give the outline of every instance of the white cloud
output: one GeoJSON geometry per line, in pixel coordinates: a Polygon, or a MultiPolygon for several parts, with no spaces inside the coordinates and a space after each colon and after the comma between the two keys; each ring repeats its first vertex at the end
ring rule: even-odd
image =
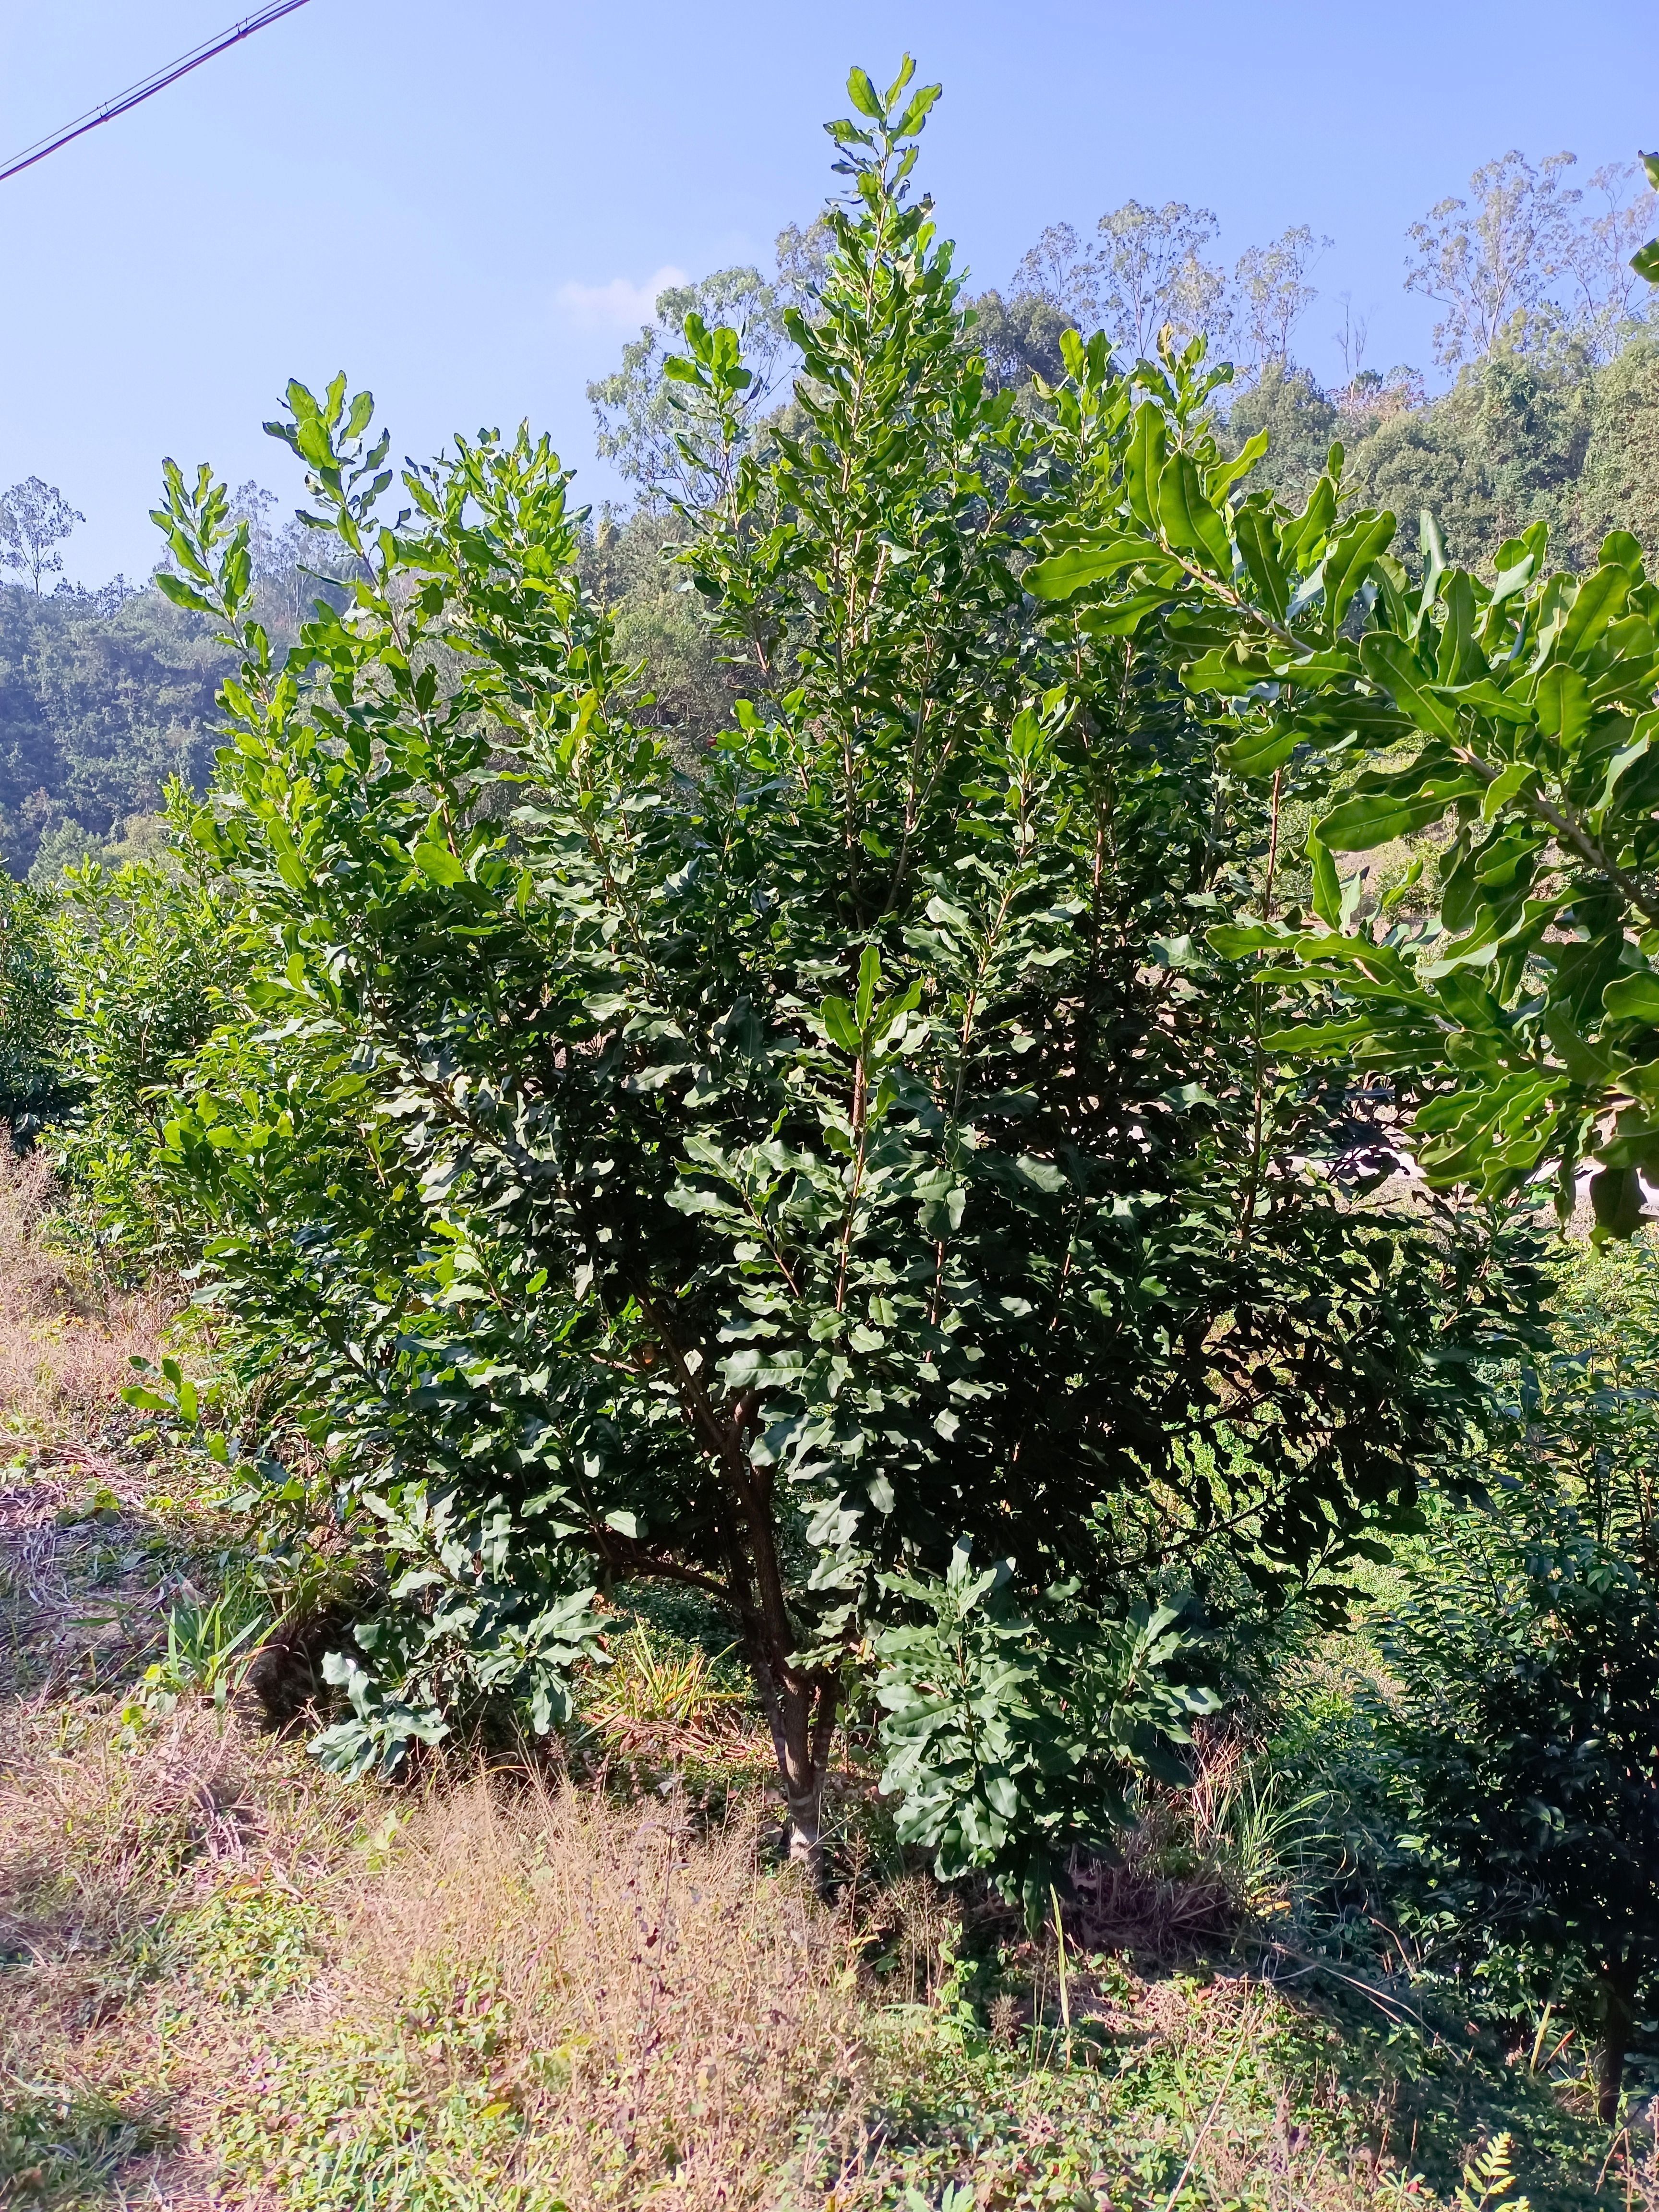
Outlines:
{"type": "Polygon", "coordinates": [[[687,283],[686,272],[676,266],[665,264],[637,286],[620,276],[600,286],[567,283],[557,288],[555,302],[574,323],[585,329],[610,331],[633,330],[654,320],[656,298],[664,289],[687,283]]]}

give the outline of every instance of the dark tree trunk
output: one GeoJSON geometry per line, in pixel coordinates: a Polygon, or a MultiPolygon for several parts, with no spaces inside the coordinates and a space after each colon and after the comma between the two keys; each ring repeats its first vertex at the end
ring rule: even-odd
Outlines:
{"type": "Polygon", "coordinates": [[[1599,2118],[1604,2124],[1612,2125],[1617,2118],[1627,2051],[1636,2023],[1635,2001],[1639,1969],[1632,1960],[1617,1960],[1607,1962],[1602,1968],[1601,2033],[1595,2059],[1599,2118]]]}
{"type": "Polygon", "coordinates": [[[710,1399],[666,1322],[667,1305],[643,1285],[636,1293],[675,1369],[690,1425],[722,1477],[726,1500],[722,1534],[729,1570],[725,1595],[744,1623],[745,1646],[769,1724],[787,1808],[788,1857],[806,1868],[817,1886],[823,1887],[822,1800],[839,1705],[839,1682],[833,1671],[797,1666],[798,1625],[792,1618],[781,1561],[780,1532],[773,1516],[772,1470],[754,1467],[748,1443],[757,1420],[758,1395],[750,1390],[721,1408],[710,1399]]]}
{"type": "Polygon", "coordinates": [[[761,1663],[756,1666],[770,1723],[787,1810],[787,1852],[791,1862],[804,1866],[817,1887],[823,1887],[823,1796],[838,1707],[838,1685],[832,1674],[798,1673],[795,1669],[761,1663]]]}

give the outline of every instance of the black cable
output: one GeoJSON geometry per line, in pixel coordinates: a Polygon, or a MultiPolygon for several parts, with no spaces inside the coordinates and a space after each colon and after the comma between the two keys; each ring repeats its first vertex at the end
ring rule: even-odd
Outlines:
{"type": "Polygon", "coordinates": [[[122,114],[235,44],[306,3],[307,0],[273,0],[273,3],[235,25],[215,39],[191,51],[20,154],[0,169],[0,182],[28,167],[80,136],[122,114]]]}

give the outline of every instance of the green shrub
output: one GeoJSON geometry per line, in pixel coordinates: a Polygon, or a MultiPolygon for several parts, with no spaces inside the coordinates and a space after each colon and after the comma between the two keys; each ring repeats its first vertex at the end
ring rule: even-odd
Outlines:
{"type": "MultiPolygon", "coordinates": [[[[244,966],[228,905],[191,858],[194,848],[175,848],[157,859],[107,870],[94,862],[64,876],[54,925],[53,951],[62,997],[59,1057],[76,1103],[54,1132],[53,1147],[64,1175],[90,1198],[104,1238],[127,1265],[184,1264],[197,1257],[198,1224],[179,1208],[155,1164],[188,1078],[188,1062],[217,1027],[243,1019],[244,966]]],[[[174,828],[183,817],[183,794],[174,794],[174,828]]]]}
{"type": "Polygon", "coordinates": [[[1535,1975],[1570,2014],[1598,2025],[1598,2100],[1604,2121],[1616,2117],[1626,2051],[1659,1965],[1659,1594],[1626,1557],[1594,1536],[1571,1506],[1545,1492],[1506,1496],[1485,1521],[1462,1516],[1451,1534],[1408,1567],[1407,1598],[1386,1623],[1382,1647],[1399,1687],[1383,1728],[1403,1766],[1420,1835],[1407,1841],[1419,1852],[1431,1895],[1456,1918],[1463,1948],[1477,1959],[1505,1940],[1537,1962],[1535,1975]]]}
{"type": "Polygon", "coordinates": [[[0,870],[0,1112],[15,1141],[27,1140],[63,1106],[67,1094],[60,1056],[62,1040],[61,986],[52,941],[52,922],[55,902],[50,895],[21,886],[0,870]]]}
{"type": "MultiPolygon", "coordinates": [[[[1196,344],[1120,377],[1101,344],[1068,343],[1066,395],[1042,416],[989,390],[947,246],[908,182],[931,102],[905,70],[884,101],[859,71],[835,137],[854,192],[829,219],[833,247],[813,321],[792,320],[808,430],[754,447],[738,337],[690,317],[665,377],[682,398],[688,482],[715,488],[685,525],[685,566],[742,686],[734,716],[695,780],[632,710],[638,688],[582,578],[582,525],[547,441],[484,434],[402,478],[408,510],[381,526],[392,476],[369,394],[293,385],[281,435],[307,467],[319,532],[361,580],[282,660],[252,617],[249,538],[211,475],[167,477],[168,593],[221,619],[241,653],[216,787],[190,829],[248,962],[248,1023],[223,1022],[179,1070],[146,1162],[157,1218],[186,1225],[234,1358],[282,1379],[307,1435],[307,1466],[250,1468],[246,1491],[265,1526],[302,1496],[353,1547],[377,1596],[332,1667],[347,1709],[319,1748],[349,1771],[393,1766],[486,1710],[516,1707],[537,1733],[566,1716],[599,1586],[678,1583],[725,1609],[771,1722],[797,1850],[817,1857],[823,1783],[845,1696],[870,1686],[876,1637],[923,1622],[955,1556],[1005,1563],[1011,1613],[1031,1619],[1055,1585],[1101,1644],[1099,1715],[1159,1594],[1200,1571],[1267,1608],[1310,1583],[1325,1589],[1411,1513],[1418,1464],[1463,1435],[1472,1362],[1511,1338],[1533,1295],[1524,1234],[1505,1240],[1480,1213],[1355,1208],[1333,1171],[1376,1102],[1280,1066],[1272,1043],[1296,985],[1206,947],[1212,917],[1275,899],[1276,789],[1245,776],[1182,674],[1208,633],[1166,554],[1111,603],[1056,608],[1020,589],[1032,543],[1116,513],[1152,434],[1179,442],[1171,484],[1231,482],[1207,409],[1221,380],[1196,344]]],[[[1055,1844],[1109,1827],[1128,1771],[1182,1707],[1169,1637],[1133,1657],[1140,1711],[1079,1768],[1055,1844]]],[[[1274,523],[1309,560],[1338,526],[1327,482],[1306,515],[1274,523]]],[[[957,1756],[944,1729],[917,1736],[905,1789],[929,1792],[919,1766],[957,1756]]],[[[1060,1694],[1052,1665],[1020,1693],[1060,1694]]]]}

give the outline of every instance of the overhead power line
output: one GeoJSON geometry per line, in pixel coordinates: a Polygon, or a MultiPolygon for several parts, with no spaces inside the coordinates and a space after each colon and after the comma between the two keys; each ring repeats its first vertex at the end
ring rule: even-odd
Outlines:
{"type": "Polygon", "coordinates": [[[307,0],[275,0],[270,4],[24,150],[0,169],[0,182],[29,167],[79,137],[121,115],[234,45],[307,3],[307,0]]]}

